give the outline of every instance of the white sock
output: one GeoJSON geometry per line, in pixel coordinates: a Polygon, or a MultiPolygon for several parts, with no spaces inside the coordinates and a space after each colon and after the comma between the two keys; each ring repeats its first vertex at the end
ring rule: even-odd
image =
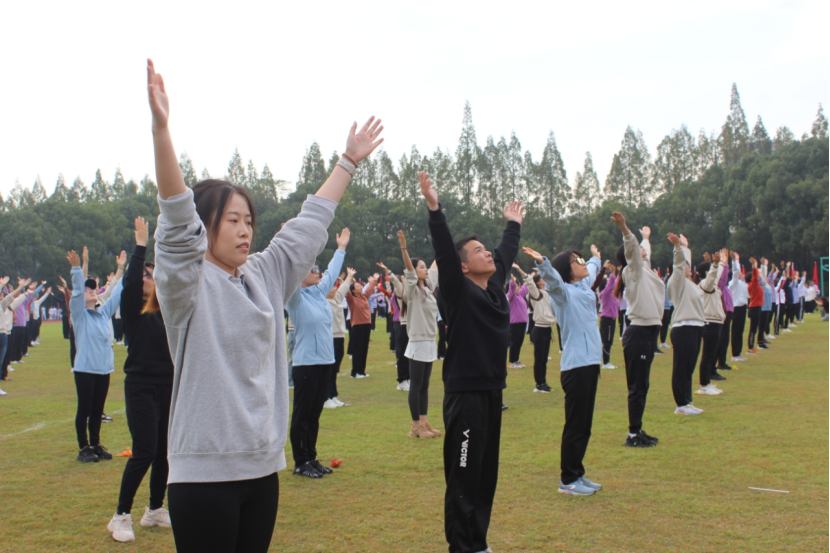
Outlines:
{"type": "Polygon", "coordinates": [[[637,436],[637,434],[632,434],[630,433],[628,434],[629,438],[633,438],[637,436]]]}

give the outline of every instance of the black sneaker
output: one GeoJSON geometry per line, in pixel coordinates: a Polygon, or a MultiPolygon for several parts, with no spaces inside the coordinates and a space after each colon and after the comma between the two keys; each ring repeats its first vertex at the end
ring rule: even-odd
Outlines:
{"type": "Polygon", "coordinates": [[[105,423],[109,423],[113,422],[113,419],[104,413],[102,413],[101,417],[101,421],[105,423]]]}
{"type": "Polygon", "coordinates": [[[101,459],[110,460],[114,457],[110,452],[108,452],[106,448],[100,444],[91,447],[92,451],[101,459]]]}
{"type": "Polygon", "coordinates": [[[623,445],[627,447],[646,448],[650,447],[654,447],[656,444],[650,440],[644,438],[642,432],[639,434],[633,437],[628,436],[625,441],[623,445]]]}
{"type": "Polygon", "coordinates": [[[296,466],[293,472],[294,475],[301,476],[314,479],[320,479],[324,475],[317,471],[309,461],[303,464],[296,466]]]}
{"type": "Polygon", "coordinates": [[[732,370],[732,367],[728,365],[724,365],[716,367],[716,370],[732,370]]]}
{"type": "Polygon", "coordinates": [[[320,461],[315,459],[309,462],[316,471],[324,475],[331,474],[333,473],[333,470],[329,468],[324,466],[320,461]]]}
{"type": "Polygon", "coordinates": [[[725,381],[727,377],[724,377],[716,372],[715,372],[710,376],[710,380],[717,381],[725,381]]]}
{"type": "Polygon", "coordinates": [[[640,437],[645,440],[651,441],[654,445],[658,445],[659,439],[655,437],[649,435],[642,430],[641,430],[638,435],[640,437]]]}
{"type": "Polygon", "coordinates": [[[545,383],[540,383],[542,384],[537,384],[533,391],[536,392],[546,393],[550,393],[552,391],[550,387],[545,383]]]}
{"type": "Polygon", "coordinates": [[[758,347],[762,349],[769,349],[769,347],[768,345],[764,343],[765,344],[759,344],[758,347]]]}
{"type": "Polygon", "coordinates": [[[80,450],[76,460],[83,463],[98,462],[99,458],[89,446],[85,446],[84,448],[80,450]]]}
{"type": "Polygon", "coordinates": [[[502,411],[506,411],[509,407],[507,405],[503,404],[502,403],[502,408],[501,406],[502,411]]]}

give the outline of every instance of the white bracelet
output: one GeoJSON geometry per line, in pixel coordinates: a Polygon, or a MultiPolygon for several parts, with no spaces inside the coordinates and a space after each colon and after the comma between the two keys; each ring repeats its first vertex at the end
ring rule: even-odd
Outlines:
{"type": "Polygon", "coordinates": [[[356,171],[356,167],[351,163],[342,157],[336,164],[346,170],[350,176],[354,176],[356,171]]]}

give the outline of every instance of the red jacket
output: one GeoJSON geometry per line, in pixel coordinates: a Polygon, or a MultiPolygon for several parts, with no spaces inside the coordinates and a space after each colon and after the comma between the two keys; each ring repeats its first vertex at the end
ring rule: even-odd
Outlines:
{"type": "Polygon", "coordinates": [[[748,283],[749,303],[749,307],[763,307],[764,301],[764,290],[760,282],[760,274],[758,268],[752,267],[752,280],[748,283]]]}

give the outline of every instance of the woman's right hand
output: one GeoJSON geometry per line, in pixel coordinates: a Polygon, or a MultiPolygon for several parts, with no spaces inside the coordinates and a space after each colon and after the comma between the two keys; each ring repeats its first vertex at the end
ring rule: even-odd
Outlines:
{"type": "Polygon", "coordinates": [[[390,272],[388,268],[381,262],[377,262],[376,265],[382,269],[387,274],[391,273],[390,272]]]}
{"type": "Polygon", "coordinates": [[[400,248],[402,249],[406,249],[407,245],[406,244],[406,239],[404,234],[402,230],[398,230],[397,235],[399,240],[400,248]]]}
{"type": "Polygon", "coordinates": [[[439,203],[437,193],[432,186],[432,184],[428,174],[425,170],[418,173],[421,193],[425,199],[429,210],[434,211],[439,208],[439,203]]]}
{"type": "Polygon", "coordinates": [[[161,75],[155,72],[154,65],[151,59],[147,59],[148,89],[149,101],[152,114],[152,122],[153,130],[159,130],[167,127],[169,116],[169,100],[165,90],[164,82],[161,75]]]}
{"type": "Polygon", "coordinates": [[[544,261],[544,257],[539,253],[532,249],[527,247],[523,248],[524,253],[534,260],[537,263],[541,263],[544,261]]]}
{"type": "Polygon", "coordinates": [[[674,245],[674,247],[678,249],[681,248],[681,244],[679,236],[673,233],[668,233],[667,236],[668,240],[674,245]]]}
{"type": "Polygon", "coordinates": [[[148,242],[149,232],[149,223],[146,222],[144,218],[139,216],[135,219],[134,223],[135,227],[135,240],[137,246],[146,246],[148,242]]]}
{"type": "Polygon", "coordinates": [[[80,259],[77,253],[73,250],[68,252],[67,253],[67,259],[72,267],[79,267],[80,265],[80,259]]]}

